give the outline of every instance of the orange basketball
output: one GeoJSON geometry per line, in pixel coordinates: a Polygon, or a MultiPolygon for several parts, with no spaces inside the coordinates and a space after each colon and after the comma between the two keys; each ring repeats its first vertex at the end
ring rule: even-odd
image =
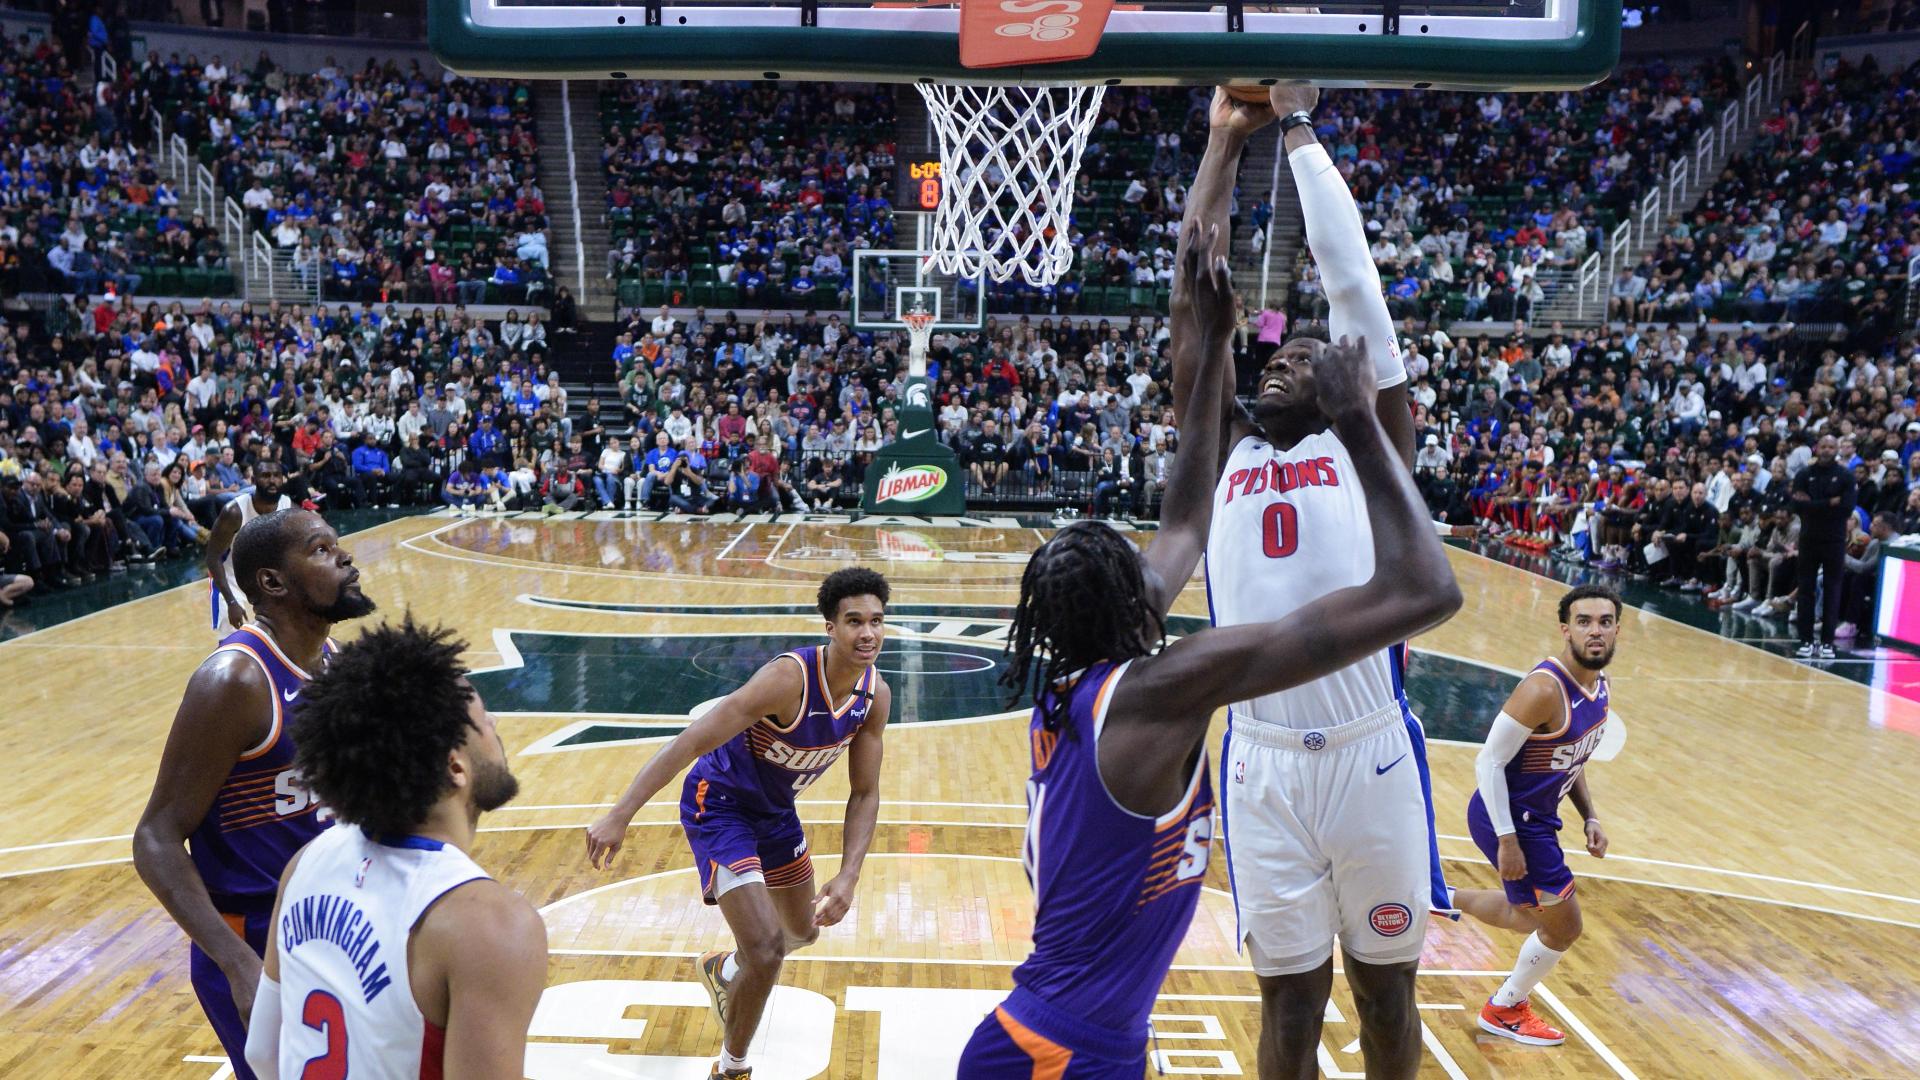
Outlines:
{"type": "Polygon", "coordinates": [[[1269,99],[1269,88],[1261,85],[1228,85],[1223,87],[1230,96],[1244,102],[1253,103],[1266,103],[1269,99]]]}

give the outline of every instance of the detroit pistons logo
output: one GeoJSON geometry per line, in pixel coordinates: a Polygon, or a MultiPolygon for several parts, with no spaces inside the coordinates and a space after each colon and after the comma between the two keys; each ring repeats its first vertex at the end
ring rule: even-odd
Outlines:
{"type": "Polygon", "coordinates": [[[1372,909],[1369,916],[1370,926],[1383,937],[1396,937],[1406,932],[1413,923],[1412,914],[1407,906],[1397,903],[1382,903],[1372,909]]]}

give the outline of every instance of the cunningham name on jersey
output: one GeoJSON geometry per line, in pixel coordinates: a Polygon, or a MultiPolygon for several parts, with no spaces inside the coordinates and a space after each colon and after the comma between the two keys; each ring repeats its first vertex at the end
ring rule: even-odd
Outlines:
{"type": "Polygon", "coordinates": [[[373,922],[350,899],[330,894],[317,894],[301,898],[281,913],[279,946],[283,954],[294,955],[302,949],[336,948],[345,955],[359,981],[359,989],[363,1002],[371,1004],[391,982],[386,963],[381,959],[382,945],[373,922]]]}

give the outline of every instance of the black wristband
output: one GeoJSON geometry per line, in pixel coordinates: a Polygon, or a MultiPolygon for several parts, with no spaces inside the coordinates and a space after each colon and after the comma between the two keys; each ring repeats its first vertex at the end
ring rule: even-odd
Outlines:
{"type": "Polygon", "coordinates": [[[1305,111],[1296,111],[1282,118],[1280,122],[1281,134],[1283,138],[1296,127],[1303,126],[1312,127],[1313,123],[1311,115],[1305,111]]]}

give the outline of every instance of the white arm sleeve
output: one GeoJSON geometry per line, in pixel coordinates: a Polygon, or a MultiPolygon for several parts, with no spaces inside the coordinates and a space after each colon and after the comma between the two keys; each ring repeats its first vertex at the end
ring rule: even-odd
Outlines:
{"type": "Polygon", "coordinates": [[[1478,788],[1496,835],[1503,836],[1517,832],[1512,817],[1505,771],[1507,765],[1522,750],[1534,731],[1503,711],[1496,718],[1483,746],[1476,759],[1475,770],[1478,788]]]}
{"type": "Polygon", "coordinates": [[[1312,143],[1293,150],[1287,157],[1294,177],[1305,222],[1307,238],[1329,305],[1329,330],[1332,338],[1365,336],[1373,353],[1378,386],[1383,389],[1404,382],[1407,378],[1390,312],[1384,299],[1380,277],[1371,255],[1361,217],[1345,182],[1322,145],[1312,143]]]}
{"type": "Polygon", "coordinates": [[[247,1063],[260,1080],[279,1080],[278,1068],[281,1016],[280,985],[262,973],[249,1021],[244,1053],[247,1063]]]}

